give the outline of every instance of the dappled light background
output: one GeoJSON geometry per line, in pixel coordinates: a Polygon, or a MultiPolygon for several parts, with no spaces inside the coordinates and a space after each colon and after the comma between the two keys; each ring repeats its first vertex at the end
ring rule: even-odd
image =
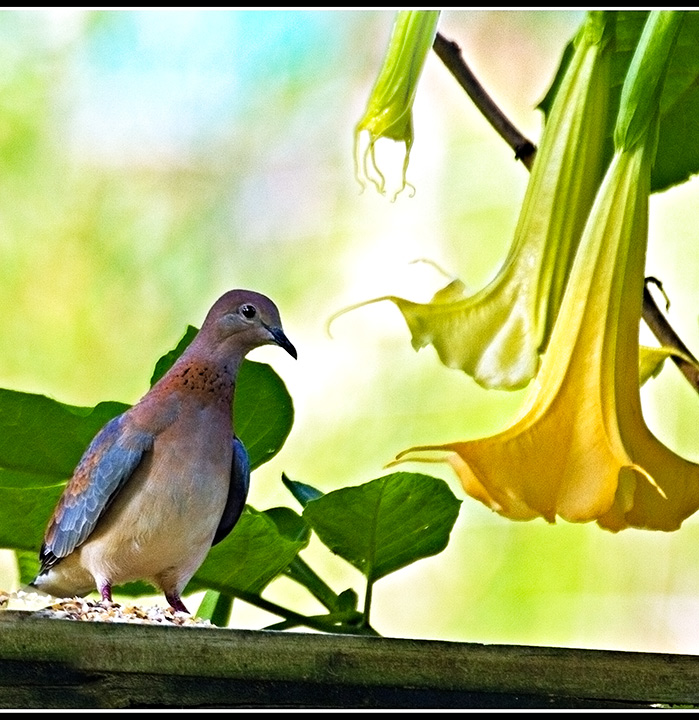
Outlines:
{"type": "MultiPolygon", "coordinates": [[[[379,68],[393,23],[392,11],[38,11],[0,12],[0,344],[0,387],[49,395],[65,403],[90,406],[104,400],[136,401],[147,390],[154,362],[178,342],[188,324],[199,325],[212,302],[227,289],[244,286],[266,293],[278,303],[287,333],[300,352],[297,363],[274,348],[260,348],[250,358],[273,365],[295,399],[296,423],[280,454],[254,473],[249,503],[260,510],[282,504],[299,509],[280,481],[281,473],[326,491],[379,478],[396,453],[410,446],[475,437],[501,429],[522,402],[523,393],[485,392],[463,373],[442,367],[431,347],[414,353],[404,321],[392,303],[371,305],[339,317],[327,332],[328,317],[348,305],[388,293],[425,301],[446,282],[427,258],[476,289],[491,278],[509,247],[528,176],[432,52],[428,58],[415,103],[415,139],[408,176],[417,193],[403,193],[394,201],[356,183],[353,165],[353,133],[379,68]]],[[[447,466],[416,464],[402,467],[444,478],[463,504],[447,550],[383,579],[375,585],[372,623],[383,635],[465,641],[699,653],[699,563],[694,552],[699,536],[695,517],[673,534],[627,530],[615,536],[592,525],[509,522],[466,497],[447,466]]],[[[563,50],[584,15],[579,11],[445,11],[439,29],[458,44],[480,80],[523,132],[538,142],[543,116],[534,108],[548,88],[563,50]]],[[[696,235],[699,187],[694,181],[652,198],[648,272],[662,280],[671,299],[670,319],[691,348],[698,352],[696,235]]],[[[662,440],[691,459],[699,460],[699,399],[672,366],[642,391],[647,423],[662,440]]],[[[365,588],[358,572],[314,543],[303,556],[336,590],[365,588]]],[[[291,581],[278,580],[264,596],[305,612],[320,611],[291,581]]],[[[277,619],[236,600],[231,626],[259,628],[277,619]]],[[[11,553],[2,553],[0,588],[13,589],[18,581],[11,553]]],[[[378,148],[387,165],[395,177],[402,161],[393,148],[378,148]]]]}

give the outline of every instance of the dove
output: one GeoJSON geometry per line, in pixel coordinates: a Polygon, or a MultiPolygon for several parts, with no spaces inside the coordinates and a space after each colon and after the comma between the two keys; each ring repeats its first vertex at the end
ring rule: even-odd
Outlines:
{"type": "Polygon", "coordinates": [[[283,331],[277,306],[267,297],[254,291],[236,289],[225,293],[211,307],[197,335],[173,365],[136,404],[104,425],[88,446],[66,486],[47,525],[39,555],[41,567],[31,586],[56,597],[83,595],[97,589],[103,601],[112,602],[112,586],[141,579],[160,590],[174,611],[188,612],[180,595],[211,549],[231,532],[244,508],[249,487],[250,467],[247,451],[235,432],[232,410],[238,371],[246,354],[259,346],[275,343],[297,359],[297,351],[283,331]]]}

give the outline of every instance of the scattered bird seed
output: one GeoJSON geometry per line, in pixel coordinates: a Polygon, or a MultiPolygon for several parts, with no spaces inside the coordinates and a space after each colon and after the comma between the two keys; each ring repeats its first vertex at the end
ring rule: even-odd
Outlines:
{"type": "Polygon", "coordinates": [[[66,598],[55,598],[37,593],[28,593],[24,591],[8,592],[0,590],[0,610],[30,610],[34,616],[78,621],[99,622],[122,622],[140,624],[149,624],[214,627],[209,620],[203,620],[182,612],[178,612],[169,607],[165,608],[157,606],[143,607],[133,604],[122,604],[106,601],[96,601],[80,597],[66,598]]]}

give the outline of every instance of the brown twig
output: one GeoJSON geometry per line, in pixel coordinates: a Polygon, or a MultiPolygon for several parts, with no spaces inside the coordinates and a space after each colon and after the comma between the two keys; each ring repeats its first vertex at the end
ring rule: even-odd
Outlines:
{"type": "Polygon", "coordinates": [[[536,146],[524,136],[519,131],[504,114],[481,85],[463,59],[460,48],[455,42],[446,39],[438,32],[433,43],[433,49],[442,61],[472,100],[481,113],[515,152],[515,159],[521,160],[530,171],[536,152],[536,146]]]}
{"type": "MultiPolygon", "coordinates": [[[[515,159],[521,160],[530,171],[538,148],[533,143],[521,134],[483,88],[464,60],[459,45],[437,32],[433,45],[435,53],[469,96],[482,114],[515,152],[515,159]]],[[[656,278],[647,278],[644,288],[642,318],[661,344],[676,350],[694,361],[694,357],[669,323],[667,319],[658,307],[648,288],[649,282],[662,286],[656,278]]],[[[693,388],[699,393],[699,371],[696,366],[681,357],[672,355],[673,361],[693,388]]]]}
{"type": "Polygon", "coordinates": [[[648,288],[648,284],[656,284],[662,291],[662,284],[655,277],[649,277],[645,279],[643,305],[643,319],[661,344],[674,349],[688,357],[691,362],[682,357],[672,356],[673,361],[694,389],[699,393],[699,364],[694,356],[668,322],[656,302],[648,288]]]}

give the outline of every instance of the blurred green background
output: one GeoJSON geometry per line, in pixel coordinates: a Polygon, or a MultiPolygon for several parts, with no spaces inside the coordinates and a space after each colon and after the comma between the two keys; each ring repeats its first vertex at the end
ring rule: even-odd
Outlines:
{"type": "MultiPolygon", "coordinates": [[[[524,394],[480,390],[469,377],[440,365],[431,347],[415,354],[399,311],[386,302],[341,316],[326,333],[329,315],[355,302],[390,293],[426,301],[445,280],[419,257],[434,261],[476,289],[490,278],[508,251],[528,175],[433,54],[429,55],[415,103],[415,140],[408,177],[418,191],[391,202],[369,188],[362,193],[353,175],[353,132],[380,66],[393,23],[393,11],[119,11],[39,10],[0,12],[0,387],[47,394],[66,403],[89,406],[103,400],[136,401],[146,391],[155,360],[177,343],[188,324],[199,325],[212,302],[230,287],[248,287],[268,294],[279,304],[287,333],[300,352],[297,363],[274,348],[257,349],[250,358],[270,363],[285,381],[295,401],[296,423],[281,454],[255,472],[249,502],[259,510],[281,504],[299,509],[280,483],[281,472],[326,491],[379,477],[397,452],[413,445],[471,438],[503,428],[524,394]]],[[[445,479],[464,504],[446,551],[387,577],[375,585],[372,623],[383,635],[466,641],[695,653],[699,648],[699,563],[694,555],[699,526],[693,517],[671,535],[630,530],[614,535],[590,525],[509,522],[466,497],[446,465],[404,465],[445,479]]],[[[459,43],[474,72],[522,131],[538,142],[543,116],[534,108],[549,86],[564,47],[583,17],[582,11],[445,11],[439,31],[459,43]]],[[[662,279],[671,298],[670,319],[690,347],[698,351],[696,239],[699,186],[697,179],[652,198],[648,273],[662,279]]],[[[672,448],[698,461],[699,400],[672,366],[642,390],[649,427],[672,448]]],[[[303,556],[337,590],[364,587],[359,573],[315,544],[303,556]]],[[[308,613],[317,608],[291,581],[278,580],[264,595],[308,613]]],[[[276,618],[236,601],[231,625],[260,628],[276,618]]],[[[11,553],[0,552],[0,588],[15,589],[18,581],[11,553]]],[[[396,148],[380,148],[379,156],[399,170],[396,148]]]]}

